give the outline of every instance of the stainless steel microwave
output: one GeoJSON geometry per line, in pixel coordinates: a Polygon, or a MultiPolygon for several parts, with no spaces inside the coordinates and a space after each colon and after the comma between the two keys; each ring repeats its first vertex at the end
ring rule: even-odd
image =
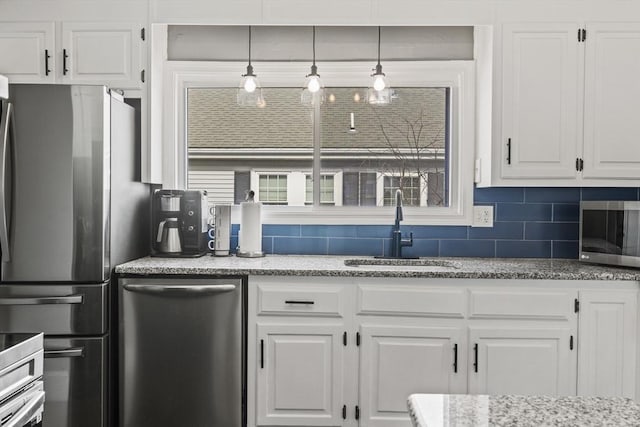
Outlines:
{"type": "Polygon", "coordinates": [[[636,201],[581,201],[580,213],[579,259],[588,262],[621,266],[640,267],[640,202],[636,201]]]}

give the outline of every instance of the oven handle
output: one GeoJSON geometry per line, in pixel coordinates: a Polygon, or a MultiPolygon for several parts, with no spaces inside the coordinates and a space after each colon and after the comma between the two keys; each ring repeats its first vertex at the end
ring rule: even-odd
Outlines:
{"type": "Polygon", "coordinates": [[[63,358],[80,357],[84,357],[84,347],[71,347],[73,348],[61,349],[44,349],[44,358],[63,358]]]}
{"type": "Polygon", "coordinates": [[[216,294],[234,291],[236,289],[236,285],[232,284],[210,285],[190,285],[186,286],[182,285],[168,285],[134,284],[124,284],[123,288],[128,291],[133,292],[152,294],[180,293],[187,294],[216,294]]]}
{"type": "Polygon", "coordinates": [[[75,295],[63,296],[35,297],[6,297],[0,298],[0,306],[7,305],[32,305],[55,304],[83,304],[83,294],[73,294],[75,295]]]}
{"type": "Polygon", "coordinates": [[[33,395],[33,396],[3,427],[21,427],[27,424],[37,412],[41,410],[43,404],[45,399],[45,391],[39,391],[33,395]]]}

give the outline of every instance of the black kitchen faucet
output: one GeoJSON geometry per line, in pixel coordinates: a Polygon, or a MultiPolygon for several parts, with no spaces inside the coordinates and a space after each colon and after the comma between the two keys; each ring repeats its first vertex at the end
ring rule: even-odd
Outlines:
{"type": "Polygon", "coordinates": [[[413,235],[411,231],[409,239],[403,239],[401,230],[400,229],[400,223],[403,219],[402,198],[402,191],[398,188],[395,193],[396,207],[395,223],[392,230],[392,241],[390,258],[402,258],[402,247],[406,246],[411,247],[413,244],[413,235]]]}

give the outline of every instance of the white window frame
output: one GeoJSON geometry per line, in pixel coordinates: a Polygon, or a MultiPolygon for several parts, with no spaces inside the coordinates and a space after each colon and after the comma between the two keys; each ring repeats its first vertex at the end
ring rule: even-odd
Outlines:
{"type": "MultiPolygon", "coordinates": [[[[403,224],[428,225],[468,225],[472,224],[475,132],[475,61],[390,61],[384,63],[385,72],[392,85],[399,87],[449,87],[451,91],[451,153],[450,175],[452,184],[448,207],[405,207],[403,224]]],[[[228,62],[164,61],[163,76],[163,182],[165,188],[185,188],[187,171],[186,126],[186,92],[188,88],[205,87],[235,88],[246,63],[238,62],[228,62]]],[[[274,224],[389,224],[394,215],[393,207],[317,206],[265,206],[263,210],[263,222],[274,224]]],[[[370,80],[368,66],[360,62],[342,62],[338,63],[318,63],[325,87],[366,87],[370,80]]],[[[253,64],[263,87],[292,87],[292,82],[303,83],[309,64],[305,63],[282,63],[263,62],[253,64]]],[[[239,221],[239,209],[235,206],[232,210],[232,221],[239,221]]]]}

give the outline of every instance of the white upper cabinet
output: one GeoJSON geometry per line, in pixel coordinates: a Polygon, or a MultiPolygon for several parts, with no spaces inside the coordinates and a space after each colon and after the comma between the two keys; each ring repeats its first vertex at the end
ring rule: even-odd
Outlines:
{"type": "Polygon", "coordinates": [[[577,173],[575,167],[578,133],[577,117],[578,109],[578,93],[579,49],[576,37],[578,24],[558,24],[532,25],[519,24],[515,25],[505,25],[503,41],[503,130],[502,157],[504,161],[502,176],[506,178],[575,178],[577,173]]]}
{"type": "Polygon", "coordinates": [[[0,74],[8,76],[12,83],[37,82],[53,82],[55,78],[56,59],[55,50],[55,24],[48,22],[37,22],[33,23],[0,23],[0,74]]]}
{"type": "Polygon", "coordinates": [[[638,138],[640,134],[640,85],[637,80],[640,75],[640,23],[610,24],[593,23],[587,25],[587,38],[585,44],[584,140],[584,178],[606,178],[611,177],[640,179],[640,144],[638,138]]]}
{"type": "Polygon", "coordinates": [[[142,80],[141,53],[142,48],[141,29],[139,25],[131,23],[66,23],[62,23],[62,50],[63,60],[62,81],[67,82],[80,83],[103,82],[109,86],[114,87],[133,88],[138,87],[142,80]]]}
{"type": "Polygon", "coordinates": [[[120,89],[141,89],[144,77],[144,62],[142,25],[129,22],[100,22],[96,23],[80,22],[29,22],[27,23],[1,23],[0,28],[0,74],[6,74],[12,83],[74,83],[101,84],[120,89]]]}
{"type": "Polygon", "coordinates": [[[640,186],[640,144],[636,141],[640,131],[640,86],[636,84],[640,68],[640,23],[527,23],[503,25],[496,70],[501,112],[495,116],[497,131],[490,146],[480,144],[478,157],[484,159],[491,150],[491,173],[484,173],[478,185],[535,186],[640,186]]]}

